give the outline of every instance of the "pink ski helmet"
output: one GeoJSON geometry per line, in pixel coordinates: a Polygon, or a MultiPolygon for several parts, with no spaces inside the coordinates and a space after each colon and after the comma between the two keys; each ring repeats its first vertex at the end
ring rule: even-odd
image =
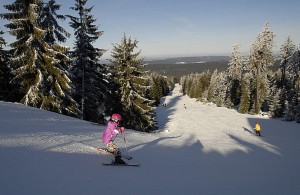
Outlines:
{"type": "Polygon", "coordinates": [[[120,114],[115,114],[117,113],[113,114],[111,118],[112,118],[113,121],[121,121],[122,119],[122,118],[120,114]]]}

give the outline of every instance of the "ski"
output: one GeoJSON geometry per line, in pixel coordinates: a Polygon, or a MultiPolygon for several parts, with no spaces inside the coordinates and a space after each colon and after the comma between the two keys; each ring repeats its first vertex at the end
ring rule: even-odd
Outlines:
{"type": "Polygon", "coordinates": [[[107,166],[131,166],[138,167],[141,165],[139,164],[126,164],[128,163],[122,164],[117,163],[111,162],[113,163],[102,163],[102,165],[107,166]]]}
{"type": "MultiPolygon", "coordinates": [[[[113,153],[109,151],[105,148],[97,148],[98,151],[102,153],[108,154],[112,154],[115,155],[113,153]]],[[[131,160],[132,158],[132,156],[126,155],[121,155],[121,157],[127,159],[127,160],[131,160]]]]}

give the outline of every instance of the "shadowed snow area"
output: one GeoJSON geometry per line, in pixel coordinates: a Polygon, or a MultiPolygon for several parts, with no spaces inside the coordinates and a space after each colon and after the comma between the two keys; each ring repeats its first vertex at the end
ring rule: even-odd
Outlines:
{"type": "Polygon", "coordinates": [[[276,119],[239,113],[234,110],[216,107],[212,104],[204,104],[181,94],[179,84],[163,101],[168,106],[156,108],[159,130],[153,133],[144,133],[125,129],[127,152],[122,135],[117,136],[116,142],[123,154],[128,154],[134,157],[128,163],[141,163],[140,167],[105,167],[101,163],[109,163],[114,156],[103,154],[99,154],[95,148],[100,146],[104,146],[101,142],[101,136],[105,126],[96,125],[92,123],[15,103],[0,102],[0,184],[0,194],[6,195],[33,194],[51,195],[114,194],[130,195],[177,194],[250,194],[299,194],[300,172],[299,166],[300,162],[300,124],[293,122],[286,122],[276,119]],[[259,122],[262,128],[262,137],[255,136],[253,130],[255,122],[259,122]]]}

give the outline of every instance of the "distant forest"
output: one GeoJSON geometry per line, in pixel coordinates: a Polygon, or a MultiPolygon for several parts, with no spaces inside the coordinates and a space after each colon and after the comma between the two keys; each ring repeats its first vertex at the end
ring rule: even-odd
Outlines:
{"type": "MultiPolygon", "coordinates": [[[[172,61],[168,60],[162,61],[164,60],[158,60],[146,62],[148,65],[145,66],[145,70],[146,70],[160,74],[166,76],[173,76],[179,78],[184,75],[187,75],[193,73],[201,73],[208,70],[212,72],[217,69],[219,71],[225,71],[229,66],[229,58],[228,60],[210,61],[201,63],[189,62],[188,62],[184,64],[175,63],[172,61]]],[[[275,60],[274,65],[269,68],[274,71],[279,69],[280,60],[275,60]]],[[[218,56],[213,56],[216,57],[218,56]]],[[[216,59],[218,58],[213,58],[216,59]]]]}

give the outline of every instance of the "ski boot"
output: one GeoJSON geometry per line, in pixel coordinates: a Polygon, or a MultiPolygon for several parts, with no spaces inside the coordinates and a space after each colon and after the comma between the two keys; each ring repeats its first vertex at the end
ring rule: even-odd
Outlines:
{"type": "Polygon", "coordinates": [[[119,150],[115,156],[114,164],[120,164],[125,165],[126,164],[124,160],[122,160],[121,152],[119,150]]]}

